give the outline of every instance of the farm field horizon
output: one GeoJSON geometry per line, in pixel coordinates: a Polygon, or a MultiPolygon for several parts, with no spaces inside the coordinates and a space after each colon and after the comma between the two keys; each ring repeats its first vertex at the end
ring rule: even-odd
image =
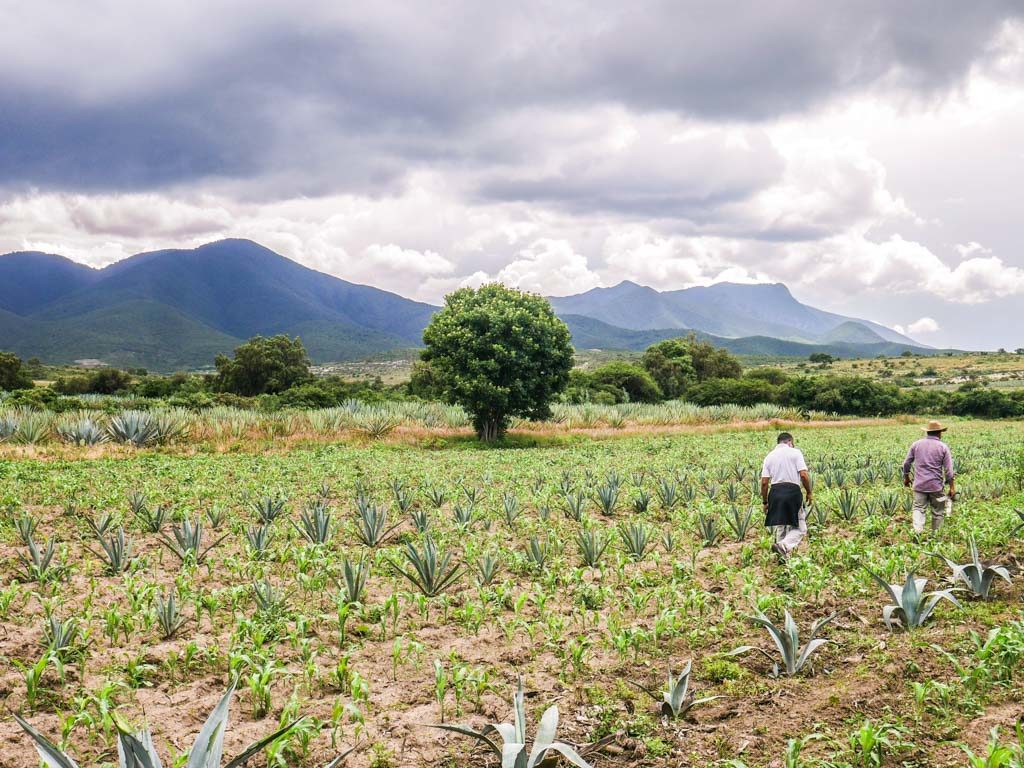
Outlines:
{"type": "MultiPolygon", "coordinates": [[[[559,708],[558,738],[575,745],[592,766],[835,765],[968,766],[964,745],[982,755],[995,727],[1002,744],[1015,743],[1024,650],[1019,524],[1024,466],[1019,422],[953,420],[947,439],[957,460],[959,502],[936,538],[915,539],[900,469],[908,444],[922,434],[915,420],[853,421],[789,427],[807,458],[816,487],[807,540],[784,565],[772,555],[755,486],[764,454],[774,445],[776,424],[719,424],[708,430],[566,435],[548,446],[541,438],[514,448],[475,448],[457,441],[267,441],[197,450],[187,444],[148,449],[11,448],[0,465],[0,669],[5,702],[86,766],[115,765],[117,725],[149,726],[165,765],[174,765],[232,680],[238,680],[224,749],[228,757],[298,716],[307,718],[267,751],[269,766],[321,766],[352,745],[348,767],[497,765],[472,739],[426,726],[512,721],[511,698],[522,675],[529,735],[551,704],[559,708]],[[944,590],[951,569],[934,552],[965,564],[971,534],[983,560],[1006,566],[1013,584],[996,579],[989,601],[956,590],[919,629],[888,631],[882,609],[892,602],[867,569],[901,586],[908,571],[944,590]],[[790,612],[806,645],[814,623],[835,614],[816,634],[826,641],[796,674],[770,674],[779,656],[767,631],[746,617],[759,610],[778,624],[790,612]],[[691,660],[690,690],[706,701],[679,718],[662,716],[660,696],[668,670],[678,675],[691,660]],[[409,557],[427,556],[432,546],[441,562],[436,583],[426,586],[409,557]],[[116,567],[105,547],[121,535],[127,548],[116,567]],[[182,544],[201,525],[197,550],[182,544]]],[[[0,764],[17,768],[38,766],[37,754],[12,718],[0,721],[0,764]]]]}

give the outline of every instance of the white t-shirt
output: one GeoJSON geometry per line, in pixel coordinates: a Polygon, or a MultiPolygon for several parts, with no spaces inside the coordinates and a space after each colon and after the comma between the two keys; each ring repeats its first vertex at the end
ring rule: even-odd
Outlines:
{"type": "Polygon", "coordinates": [[[803,455],[801,451],[784,443],[779,443],[766,457],[762,467],[761,478],[771,478],[771,484],[784,483],[800,484],[800,479],[799,473],[808,469],[803,455]]]}

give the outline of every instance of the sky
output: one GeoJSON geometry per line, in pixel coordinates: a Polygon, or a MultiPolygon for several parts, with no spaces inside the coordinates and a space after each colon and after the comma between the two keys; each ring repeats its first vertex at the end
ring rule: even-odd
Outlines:
{"type": "Polygon", "coordinates": [[[883,323],[930,345],[982,349],[1024,347],[1024,226],[1020,189],[1024,173],[1024,3],[990,0],[835,0],[616,2],[373,2],[210,0],[200,3],[53,0],[0,2],[0,252],[41,249],[99,267],[144,250],[193,246],[225,237],[247,237],[318,270],[436,304],[450,289],[494,280],[547,295],[566,295],[630,280],[664,290],[720,282],[783,282],[805,303],[883,323]]]}

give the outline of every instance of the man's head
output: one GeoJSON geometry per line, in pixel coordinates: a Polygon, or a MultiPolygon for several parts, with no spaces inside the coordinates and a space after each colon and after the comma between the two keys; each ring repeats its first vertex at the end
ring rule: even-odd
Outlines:
{"type": "Polygon", "coordinates": [[[926,433],[928,437],[932,437],[941,438],[943,434],[943,430],[933,430],[926,433]]]}
{"type": "Polygon", "coordinates": [[[777,440],[777,444],[786,444],[792,446],[793,444],[793,436],[787,432],[783,432],[778,435],[777,440]]]}

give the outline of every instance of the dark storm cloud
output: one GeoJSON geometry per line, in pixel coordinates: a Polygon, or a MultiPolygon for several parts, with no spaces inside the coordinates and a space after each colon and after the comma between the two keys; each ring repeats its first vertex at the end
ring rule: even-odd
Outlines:
{"type": "MultiPolygon", "coordinates": [[[[426,13],[427,5],[380,3],[352,13],[328,3],[259,4],[215,3],[179,12],[189,15],[145,47],[124,47],[125,28],[108,23],[118,15],[118,3],[102,3],[82,43],[81,19],[49,24],[28,16],[45,12],[42,4],[22,6],[0,43],[0,184],[14,188],[139,190],[214,178],[249,181],[261,196],[357,191],[372,194],[393,190],[409,169],[424,166],[473,173],[506,163],[530,163],[532,130],[513,137],[489,129],[514,112],[571,113],[613,103],[636,113],[660,112],[711,120],[757,121],[812,108],[833,99],[875,88],[925,99],[943,94],[986,56],[1001,25],[1018,5],[1008,2],[805,2],[574,3],[506,4],[452,3],[426,13]],[[27,62],[33,44],[46,49],[38,67],[27,62]],[[19,41],[20,25],[39,40],[19,41]],[[92,60],[77,49],[88,44],[92,60]]],[[[533,179],[480,180],[480,194],[488,198],[586,201],[634,213],[652,205],[659,214],[686,202],[660,190],[637,190],[616,199],[534,175],[533,179]]],[[[745,194],[741,186],[704,195],[706,201],[745,194]]]]}

